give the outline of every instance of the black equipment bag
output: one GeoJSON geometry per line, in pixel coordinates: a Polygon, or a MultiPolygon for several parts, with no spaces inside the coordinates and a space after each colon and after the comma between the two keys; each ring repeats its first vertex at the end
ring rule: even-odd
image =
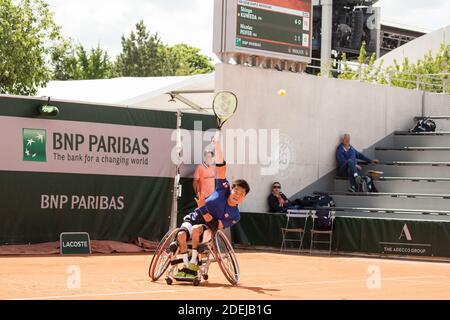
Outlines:
{"type": "Polygon", "coordinates": [[[374,181],[371,177],[367,176],[363,176],[365,177],[362,177],[362,181],[360,185],[359,186],[359,190],[356,191],[360,192],[366,192],[371,193],[378,192],[377,188],[375,186],[374,181]]]}
{"type": "Polygon", "coordinates": [[[331,214],[333,210],[330,208],[335,207],[335,203],[333,199],[328,195],[317,195],[315,196],[307,196],[300,200],[297,200],[296,203],[304,207],[308,208],[317,209],[316,212],[317,219],[315,228],[322,230],[330,230],[332,226],[331,214]],[[329,207],[330,209],[323,208],[319,209],[318,208],[322,207],[329,207]]]}
{"type": "Polygon", "coordinates": [[[436,125],[434,121],[428,118],[424,118],[424,119],[418,121],[416,125],[413,129],[410,130],[411,133],[430,132],[435,132],[436,130],[436,125]]]}

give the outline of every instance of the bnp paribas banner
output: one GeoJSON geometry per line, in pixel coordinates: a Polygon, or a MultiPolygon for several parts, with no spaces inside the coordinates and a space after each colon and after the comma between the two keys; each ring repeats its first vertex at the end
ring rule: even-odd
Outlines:
{"type": "Polygon", "coordinates": [[[14,171],[68,173],[158,177],[173,177],[174,173],[171,158],[171,152],[173,145],[171,138],[173,130],[161,128],[154,128],[72,121],[61,121],[0,116],[0,130],[2,137],[9,137],[0,140],[0,147],[3,151],[2,162],[2,170],[14,171]]]}
{"type": "Polygon", "coordinates": [[[36,106],[41,102],[31,99],[0,98],[0,244],[29,243],[57,241],[61,232],[89,232],[91,239],[127,241],[139,236],[151,240],[158,240],[168,230],[175,168],[170,157],[175,142],[171,139],[176,123],[176,113],[170,112],[150,111],[126,108],[106,107],[60,103],[60,117],[53,119],[40,118],[36,114],[36,106]]]}

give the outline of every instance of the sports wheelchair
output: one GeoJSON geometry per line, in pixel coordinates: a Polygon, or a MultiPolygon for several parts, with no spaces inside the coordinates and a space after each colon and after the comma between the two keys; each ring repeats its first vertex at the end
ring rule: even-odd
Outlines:
{"type": "MultiPolygon", "coordinates": [[[[211,230],[206,230],[203,235],[203,238],[198,248],[199,255],[198,256],[199,270],[196,277],[192,279],[175,278],[181,264],[182,267],[183,261],[179,252],[178,245],[175,245],[179,228],[176,228],[169,231],[160,242],[150,264],[149,271],[149,275],[152,281],[156,281],[166,272],[165,282],[170,286],[174,281],[181,281],[192,282],[194,286],[198,286],[202,278],[208,281],[208,273],[209,267],[212,262],[217,262],[222,272],[228,281],[233,285],[237,285],[240,275],[239,265],[233,248],[230,242],[223,232],[219,230],[212,234],[211,230]]],[[[188,249],[192,250],[191,242],[188,240],[188,249]]]]}

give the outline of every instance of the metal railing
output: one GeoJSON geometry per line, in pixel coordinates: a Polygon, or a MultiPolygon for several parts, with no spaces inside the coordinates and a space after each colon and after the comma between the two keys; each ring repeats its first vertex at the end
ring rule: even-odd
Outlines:
{"type": "MultiPolygon", "coordinates": [[[[450,93],[450,73],[426,74],[408,73],[395,70],[388,70],[383,68],[375,67],[373,69],[378,71],[376,75],[374,72],[365,73],[368,67],[368,65],[356,63],[347,63],[348,68],[344,69],[344,63],[341,61],[333,60],[329,67],[324,70],[323,71],[320,65],[313,65],[311,64],[306,67],[306,71],[317,70],[319,74],[323,72],[336,77],[343,74],[352,74],[356,77],[350,80],[364,81],[371,83],[386,84],[390,86],[405,87],[405,88],[445,93],[443,94],[450,93]],[[400,73],[406,76],[409,78],[397,77],[394,75],[400,73]],[[401,83],[412,84],[410,85],[403,86],[398,85],[401,83]]],[[[320,64],[321,60],[316,58],[312,58],[313,62],[316,61],[320,64]]]]}

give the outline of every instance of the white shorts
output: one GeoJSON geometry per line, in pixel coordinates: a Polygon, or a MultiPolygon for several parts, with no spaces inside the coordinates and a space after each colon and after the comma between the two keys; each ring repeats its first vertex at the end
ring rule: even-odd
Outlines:
{"type": "Polygon", "coordinates": [[[180,229],[184,230],[188,232],[187,239],[187,240],[191,240],[192,238],[192,233],[194,224],[195,225],[199,225],[203,226],[203,230],[202,235],[200,239],[200,242],[203,242],[203,235],[208,228],[208,226],[204,224],[194,223],[193,225],[191,217],[190,215],[186,215],[184,218],[184,221],[180,227],[180,229]]]}
{"type": "Polygon", "coordinates": [[[186,230],[188,232],[188,236],[187,240],[190,240],[192,238],[192,234],[193,226],[190,222],[185,222],[187,221],[183,222],[180,228],[186,230]]]}

